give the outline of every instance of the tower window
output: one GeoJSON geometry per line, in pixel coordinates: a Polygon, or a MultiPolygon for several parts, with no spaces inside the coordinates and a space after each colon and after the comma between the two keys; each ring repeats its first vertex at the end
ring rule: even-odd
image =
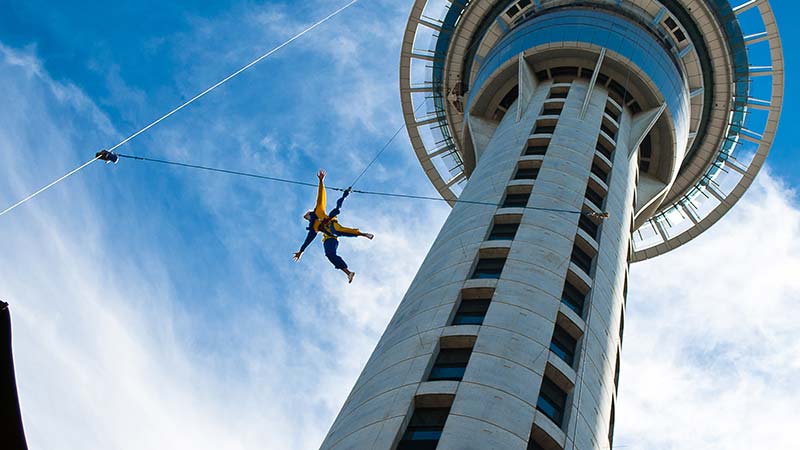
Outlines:
{"type": "Polygon", "coordinates": [[[619,351],[617,351],[614,380],[615,390],[615,391],[618,390],[620,371],[620,356],[619,351]]]}
{"type": "Polygon", "coordinates": [[[545,375],[542,379],[542,384],[540,390],[536,408],[544,414],[560,427],[563,425],[564,413],[566,405],[567,393],[563,391],[560,387],[553,382],[545,375]]]}
{"type": "Polygon", "coordinates": [[[522,208],[526,207],[531,193],[507,193],[504,201],[501,207],[505,208],[509,208],[516,207],[522,208]]]}
{"type": "Polygon", "coordinates": [[[538,121],[534,130],[534,134],[553,134],[555,130],[555,124],[543,123],[541,123],[541,125],[538,121]]]}
{"type": "Polygon", "coordinates": [[[472,276],[473,279],[499,279],[505,262],[505,258],[480,258],[478,262],[472,276]]]}
{"type": "Polygon", "coordinates": [[[620,115],[619,111],[614,110],[616,109],[610,105],[612,104],[607,104],[604,111],[606,115],[607,115],[615,121],[619,123],[620,115]]]}
{"type": "Polygon", "coordinates": [[[604,156],[610,161],[611,161],[612,157],[613,149],[605,145],[598,139],[595,149],[599,152],[604,156]]]}
{"type": "Polygon", "coordinates": [[[601,129],[605,134],[611,138],[611,139],[616,140],[616,135],[617,131],[613,128],[611,124],[604,121],[601,125],[601,129]]]}
{"type": "Polygon", "coordinates": [[[524,155],[529,156],[535,155],[544,156],[548,148],[549,140],[544,140],[538,139],[530,141],[525,151],[524,155]]]}
{"type": "Polygon", "coordinates": [[[548,98],[551,99],[566,99],[568,95],[569,88],[565,86],[561,86],[557,87],[551,88],[548,98]]]}
{"type": "Polygon", "coordinates": [[[404,434],[396,450],[435,450],[442,433],[450,408],[416,408],[411,418],[404,434]]]}
{"type": "Polygon", "coordinates": [[[602,208],[605,197],[599,193],[591,186],[587,186],[585,194],[585,198],[593,203],[600,208],[602,208]]]}
{"type": "Polygon", "coordinates": [[[596,175],[600,180],[607,184],[608,180],[609,172],[604,169],[601,167],[595,162],[594,161],[591,167],[591,173],[596,175]]]}
{"type": "Polygon", "coordinates": [[[568,307],[575,312],[578,316],[582,317],[583,313],[586,296],[586,294],[576,287],[570,282],[566,281],[562,292],[561,301],[568,307]]]}
{"type": "Polygon", "coordinates": [[[506,11],[506,15],[510,18],[512,18],[520,11],[519,8],[515,5],[514,5],[506,11]]]}
{"type": "Polygon", "coordinates": [[[471,348],[464,349],[460,348],[456,349],[449,348],[445,348],[440,350],[435,363],[428,378],[429,381],[445,380],[458,381],[462,381],[472,350],[471,348]]]}
{"type": "Polygon", "coordinates": [[[556,323],[550,345],[550,350],[571,366],[573,365],[577,343],[576,339],[560,326],[556,323]]]}
{"type": "Polygon", "coordinates": [[[453,319],[452,325],[482,325],[490,304],[491,299],[462,299],[458,309],[453,319]]]}
{"type": "Polygon", "coordinates": [[[579,228],[585,232],[591,237],[597,241],[597,237],[599,229],[599,225],[585,214],[581,214],[578,222],[579,228]]]}
{"type": "Polygon", "coordinates": [[[519,167],[516,172],[514,178],[516,180],[527,179],[532,180],[538,178],[539,168],[537,167],[519,167]]]}
{"type": "Polygon", "coordinates": [[[495,223],[489,235],[488,240],[513,240],[518,229],[520,223],[495,223]]]}
{"type": "Polygon", "coordinates": [[[577,245],[574,245],[571,256],[571,261],[588,274],[590,274],[593,259],[594,258],[587,253],[577,245]]]}

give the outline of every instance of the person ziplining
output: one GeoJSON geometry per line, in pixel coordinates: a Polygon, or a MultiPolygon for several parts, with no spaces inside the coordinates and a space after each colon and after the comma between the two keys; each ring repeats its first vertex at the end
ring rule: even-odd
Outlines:
{"type": "Polygon", "coordinates": [[[337,201],[335,208],[326,215],[326,192],[324,184],[325,170],[320,170],[317,175],[319,180],[317,198],[314,210],[308,212],[303,216],[309,223],[307,236],[300,249],[293,257],[294,261],[299,261],[304,251],[316,237],[317,233],[323,233],[323,245],[326,256],[335,268],[345,273],[348,279],[348,283],[352,283],[355,273],[349,270],[345,261],[337,254],[338,244],[338,237],[355,237],[362,236],[371,240],[375,235],[362,232],[356,228],[350,228],[340,225],[337,218],[345,198],[350,194],[351,188],[347,189],[337,201]]]}

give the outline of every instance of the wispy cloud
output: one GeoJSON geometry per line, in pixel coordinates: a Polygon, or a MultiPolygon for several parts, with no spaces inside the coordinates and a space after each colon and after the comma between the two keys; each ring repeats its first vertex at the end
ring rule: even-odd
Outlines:
{"type": "MultiPolygon", "coordinates": [[[[304,236],[301,214],[313,204],[313,190],[123,161],[119,166],[95,166],[0,222],[0,297],[12,303],[19,384],[31,448],[224,448],[317,449],[447,213],[447,206],[351,196],[341,221],[377,234],[375,240],[344,239],[340,251],[358,274],[353,286],[329,266],[317,241],[298,265],[289,260],[304,236]]],[[[773,448],[789,448],[786,423],[797,400],[791,381],[797,378],[798,334],[789,319],[797,314],[798,210],[793,193],[766,174],[730,216],[703,237],[668,256],[633,267],[618,410],[618,444],[636,448],[748,448],[747,442],[771,442],[773,448]]],[[[395,70],[407,5],[369,2],[297,44],[127,147],[127,151],[313,181],[316,167],[327,167],[331,184],[346,185],[400,124],[395,70]]],[[[130,100],[133,110],[113,112],[130,124],[115,127],[104,109],[77,86],[53,80],[40,65],[35,47],[23,50],[0,47],[0,115],[0,167],[9,168],[0,179],[0,201],[7,202],[81,161],[90,153],[151,120],[263,50],[265,43],[279,42],[326,8],[314,2],[305,17],[279,5],[248,4],[214,19],[196,19],[185,33],[158,40],[159,50],[174,53],[174,70],[165,74],[164,88],[151,93],[113,71],[105,81],[119,110],[130,100]]],[[[364,180],[364,185],[405,192],[432,192],[402,133],[364,180]]]]}
{"type": "Polygon", "coordinates": [[[617,420],[619,445],[634,449],[708,449],[793,448],[797,441],[791,430],[800,417],[796,407],[800,397],[795,384],[800,375],[800,333],[795,318],[800,312],[800,244],[800,213],[796,192],[764,172],[738,206],[714,228],[690,244],[656,260],[634,265],[632,271],[617,420]]]}

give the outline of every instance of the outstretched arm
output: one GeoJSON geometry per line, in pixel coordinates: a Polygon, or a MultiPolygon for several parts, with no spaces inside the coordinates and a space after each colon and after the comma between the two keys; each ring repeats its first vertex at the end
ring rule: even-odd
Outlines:
{"type": "Polygon", "coordinates": [[[308,233],[306,238],[299,251],[294,254],[293,259],[296,261],[298,261],[305,250],[315,238],[318,233],[311,228],[308,233]]]}
{"type": "Polygon", "coordinates": [[[340,212],[340,208],[342,207],[343,202],[348,195],[350,194],[352,188],[348,188],[348,189],[344,191],[343,195],[338,199],[336,204],[336,208],[331,211],[328,217],[333,218],[337,216],[340,212]]]}
{"type": "Polygon", "coordinates": [[[319,180],[318,189],[317,199],[314,212],[317,216],[321,218],[325,217],[326,201],[326,193],[324,185],[324,178],[326,174],[324,170],[321,169],[317,174],[319,180]]]}

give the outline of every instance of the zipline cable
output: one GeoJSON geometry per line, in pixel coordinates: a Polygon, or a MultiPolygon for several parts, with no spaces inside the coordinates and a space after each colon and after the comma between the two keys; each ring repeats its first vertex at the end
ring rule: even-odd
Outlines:
{"type": "Polygon", "coordinates": [[[86,162],[69,172],[36,191],[0,212],[0,217],[7,213],[37,196],[60,182],[81,170],[89,165],[98,159],[97,156],[86,162]]]}
{"type": "MultiPolygon", "coordinates": [[[[107,150],[107,152],[111,152],[135,138],[169,117],[217,88],[228,81],[281,49],[350,7],[360,0],[351,0],[351,1],[295,35],[281,44],[247,64],[223,79],[144,127],[129,136],[107,150]]],[[[0,217],[37,196],[67,178],[88,166],[101,157],[98,155],[59,178],[50,183],[0,212],[0,217]]]]}
{"type": "MultiPolygon", "coordinates": [[[[245,172],[186,163],[117,153],[120,158],[156,163],[220,173],[279,182],[316,188],[318,184],[245,172]]],[[[354,189],[350,192],[367,195],[430,201],[447,201],[445,198],[408,194],[361,190],[354,189]]],[[[591,211],[570,210],[555,208],[526,206],[518,208],[532,210],[586,215],[603,219],[607,217],[607,213],[598,213],[591,211]]],[[[503,206],[498,204],[490,202],[476,201],[460,199],[456,199],[454,203],[459,203],[481,205],[498,207],[503,206]]],[[[338,191],[345,191],[345,188],[333,187],[328,186],[327,189],[338,191]]]]}
{"type": "MultiPolygon", "coordinates": [[[[401,131],[407,127],[405,123],[400,126],[386,143],[376,154],[370,162],[361,172],[350,184],[350,187],[353,187],[377,160],[381,155],[389,146],[401,131]]],[[[425,102],[421,102],[414,111],[415,114],[421,107],[425,105],[425,102]]]]}
{"type": "Polygon", "coordinates": [[[220,86],[281,49],[315,28],[342,12],[360,0],[351,0],[351,1],[317,22],[300,32],[281,44],[242,67],[230,75],[198,94],[192,98],[128,137],[107,150],[111,152],[138,136],[185,107],[214,90],[220,86]]]}

